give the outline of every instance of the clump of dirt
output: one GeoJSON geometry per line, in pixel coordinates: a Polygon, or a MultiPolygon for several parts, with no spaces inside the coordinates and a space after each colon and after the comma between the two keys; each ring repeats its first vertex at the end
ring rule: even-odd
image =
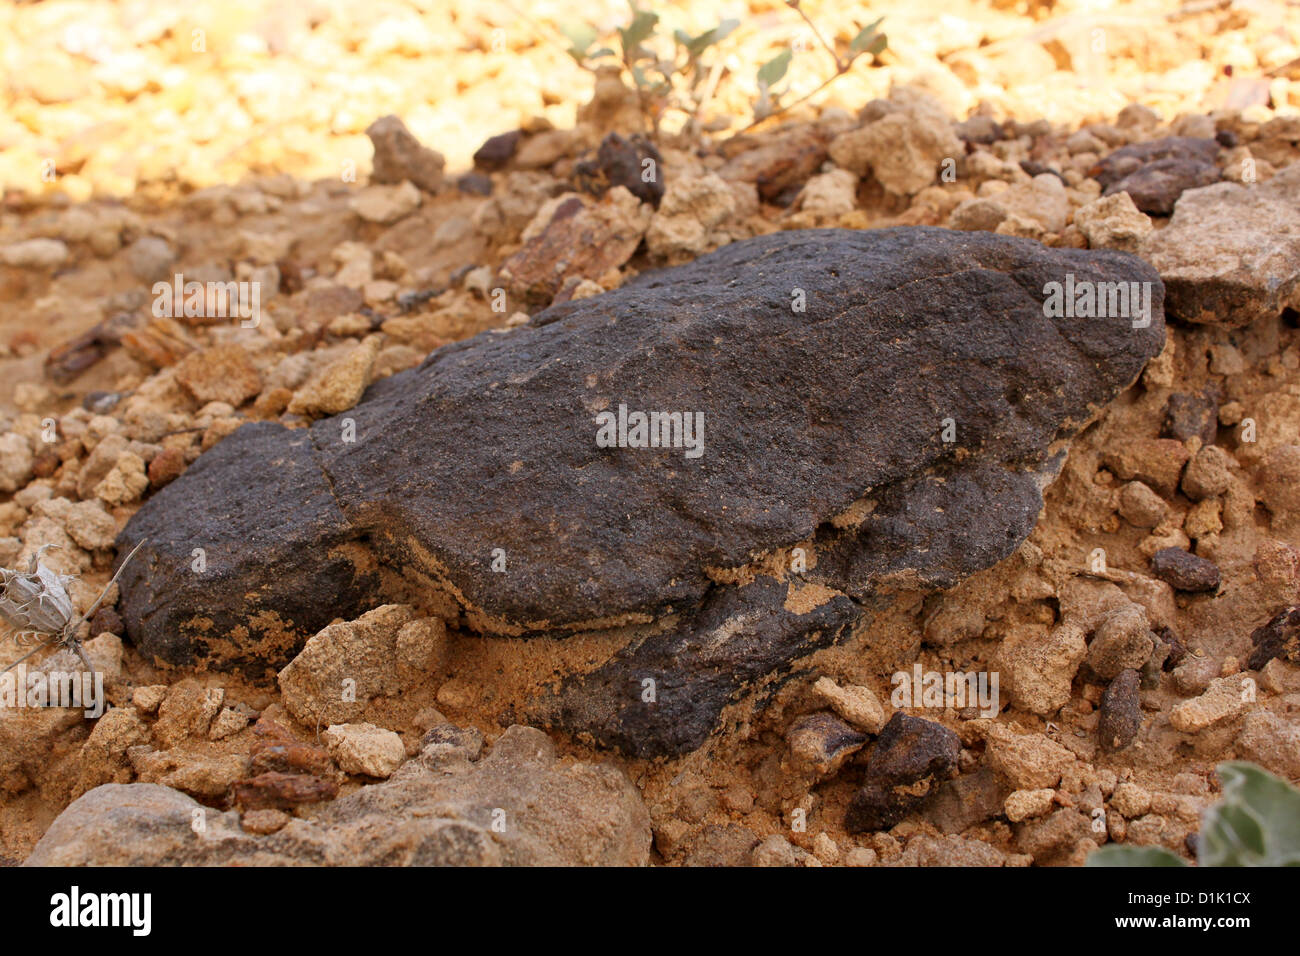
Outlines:
{"type": "MultiPolygon", "coordinates": [[[[82,608],[110,576],[115,535],[144,500],[244,423],[275,420],[295,428],[352,406],[366,386],[419,363],[431,350],[485,331],[506,337],[540,306],[612,290],[643,269],[685,261],[730,242],[779,230],[925,224],[1008,233],[1059,246],[1143,249],[1183,192],[1213,181],[1263,185],[1299,159],[1292,61],[1300,55],[1300,18],[1281,4],[1247,18],[1235,8],[1134,7],[1099,22],[1109,41],[1100,62],[1083,40],[1097,15],[1064,3],[1018,13],[967,4],[937,27],[926,5],[884,9],[892,43],[883,68],[844,78],[827,101],[737,139],[668,133],[647,147],[633,93],[607,76],[595,82],[542,40],[552,20],[494,50],[497,11],[475,5],[302,26],[287,13],[247,22],[212,15],[201,53],[177,19],[158,14],[124,26],[69,2],[7,12],[25,57],[9,71],[13,108],[0,170],[8,187],[0,230],[0,293],[7,305],[0,370],[12,387],[0,400],[0,566],[21,568],[42,547],[82,608]],[[146,152],[144,118],[164,109],[182,117],[185,132],[146,152]],[[654,148],[663,174],[662,196],[620,179],[654,148]],[[373,149],[385,150],[384,182],[367,182],[373,149]],[[580,108],[579,78],[597,95],[580,108]],[[421,57],[455,65],[430,73],[421,57]],[[38,177],[47,156],[59,176],[38,177]]],[[[1292,302],[1250,321],[1170,322],[1165,352],[1073,442],[1034,532],[1013,556],[940,595],[901,591],[839,646],[818,652],[693,754],[654,762],[611,757],[637,785],[651,816],[655,862],[782,865],[1078,864],[1102,843],[1158,844],[1189,856],[1200,810],[1215,798],[1215,764],[1236,755],[1300,781],[1300,669],[1285,612],[1300,601],[1300,335],[1292,302]],[[955,758],[930,759],[951,737],[890,719],[901,712],[955,735],[955,758]],[[974,697],[952,698],[958,675],[973,675],[974,697]],[[996,675],[991,703],[977,689],[996,675]]],[[[299,681],[163,667],[135,651],[114,611],[96,615],[87,647],[105,678],[109,711],[95,721],[57,711],[0,712],[0,856],[21,861],[69,802],[103,783],[162,782],[215,809],[240,809],[247,832],[268,833],[366,786],[409,756],[449,723],[500,739],[539,685],[603,661],[620,641],[608,632],[535,643],[476,636],[409,613],[375,638],[397,664],[381,691],[317,727],[299,681]]],[[[740,37],[756,64],[775,42],[758,2],[740,37]]],[[[714,107],[738,129],[746,92],[741,83],[714,107]]],[[[556,739],[565,757],[610,758],[582,740],[556,739]]],[[[827,10],[830,31],[849,30],[850,15],[827,10]]]]}

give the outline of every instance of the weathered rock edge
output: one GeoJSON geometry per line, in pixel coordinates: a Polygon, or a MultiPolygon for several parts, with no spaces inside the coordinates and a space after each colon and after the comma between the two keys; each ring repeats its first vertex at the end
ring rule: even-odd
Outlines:
{"type": "Polygon", "coordinates": [[[42,836],[24,866],[175,866],[179,865],[476,866],[639,866],[647,864],[651,839],[650,817],[636,788],[622,771],[607,764],[559,762],[553,744],[540,730],[517,726],[507,729],[484,758],[452,746],[433,744],[402,766],[389,780],[368,786],[331,802],[309,818],[294,818],[275,834],[259,835],[242,829],[238,812],[207,809],[182,792],[156,784],[106,784],[87,792],[65,809],[42,836]],[[205,827],[197,833],[192,826],[195,809],[205,809],[205,827]]]}
{"type": "Polygon", "coordinates": [[[944,588],[1010,554],[1031,530],[1069,438],[1134,378],[1163,345],[1163,287],[1151,266],[1123,252],[1056,249],[1013,237],[918,227],[869,231],[813,230],[769,235],[725,247],[688,265],[646,274],[613,293],[547,308],[515,333],[483,335],[436,351],[418,367],[377,384],[353,410],[298,431],[267,423],[243,426],[139,510],[118,539],[123,550],[149,539],[122,579],[122,613],[139,647],[170,663],[276,668],[328,620],[381,604],[391,568],[460,612],[471,629],[513,637],[676,618],[677,630],[631,646],[596,674],[570,679],[564,711],[597,739],[648,754],[698,746],[723,705],[750,682],[839,637],[861,602],[888,590],[944,588]],[[597,448],[594,415],[622,403],[632,410],[705,412],[705,454],[692,461],[679,449],[597,448]],[[1124,318],[1048,318],[1043,287],[1069,274],[1079,282],[1150,282],[1152,315],[1145,329],[1124,318]],[[795,586],[742,570],[802,543],[813,556],[802,579],[835,592],[776,614],[770,601],[795,586]],[[636,705],[645,668],[670,670],[684,691],[712,667],[716,686],[674,716],[636,705]],[[746,638],[740,671],[715,632],[756,600],[768,610],[765,636],[746,638]],[[208,572],[189,570],[193,548],[205,548],[208,572]],[[497,548],[504,550],[507,572],[489,570],[497,548]],[[943,442],[944,418],[956,422],[956,442],[943,442]],[[356,443],[342,441],[344,419],[355,426],[356,443]],[[707,653],[690,649],[712,631],[707,653]],[[807,311],[791,309],[801,289],[807,311]]]}

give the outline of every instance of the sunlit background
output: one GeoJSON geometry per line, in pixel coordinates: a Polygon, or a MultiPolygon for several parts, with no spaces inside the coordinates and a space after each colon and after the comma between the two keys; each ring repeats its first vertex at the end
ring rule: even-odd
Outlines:
{"type": "MultiPolygon", "coordinates": [[[[5,103],[0,115],[0,184],[31,193],[62,191],[73,199],[237,181],[246,172],[288,171],[301,178],[334,177],[349,160],[364,174],[372,151],[363,131],[378,116],[396,112],[419,138],[445,155],[450,169],[462,169],[485,137],[542,117],[559,128],[571,126],[595,79],[566,53],[566,30],[589,23],[606,43],[631,16],[625,0],[429,0],[423,3],[388,0],[201,0],[197,2],[48,0],[0,6],[0,47],[5,103]]],[[[1294,112],[1300,91],[1288,65],[1299,55],[1300,12],[1282,2],[1120,2],[994,3],[965,0],[893,0],[872,4],[808,0],[802,8],[828,40],[843,48],[862,25],[882,15],[890,47],[874,65],[866,58],[809,103],[856,108],[896,82],[921,82],[961,119],[983,102],[998,115],[1077,122],[1111,118],[1128,102],[1144,102],[1164,115],[1229,106],[1294,112]]],[[[757,67],[784,48],[796,50],[786,78],[791,99],[820,85],[835,67],[800,15],[780,0],[697,0],[653,5],[669,52],[674,28],[694,35],[732,17],[741,25],[716,48],[721,78],[707,111],[715,129],[743,127],[752,117],[757,67]]],[[[664,127],[671,131],[683,118],[668,115],[664,127]]]]}

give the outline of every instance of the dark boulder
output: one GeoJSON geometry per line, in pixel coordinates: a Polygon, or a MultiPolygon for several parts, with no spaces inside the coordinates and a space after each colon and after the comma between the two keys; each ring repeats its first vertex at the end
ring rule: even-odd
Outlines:
{"type": "Polygon", "coordinates": [[[563,635],[582,629],[623,627],[630,635],[626,648],[604,665],[543,695],[539,707],[564,725],[641,752],[676,752],[699,744],[727,702],[843,633],[860,603],[886,600],[891,591],[944,588],[1010,554],[1030,532],[1071,436],[1135,377],[1163,344],[1163,289],[1150,266],[1122,252],[1051,249],[1026,239],[928,228],[784,232],[737,243],[685,266],[644,274],[615,292],[551,307],[509,334],[489,333],[435,351],[420,366],[375,384],[357,407],[301,430],[265,423],[241,427],[145,504],[119,537],[123,550],[149,539],[123,576],[121,609],[132,639],[145,651],[173,664],[241,667],[258,676],[286,664],[307,637],[336,617],[351,617],[398,594],[473,630],[510,637],[563,635]],[[1146,326],[1123,317],[1066,318],[1045,307],[1046,287],[1071,282],[1150,282],[1152,315],[1146,326]],[[601,447],[598,415],[631,412],[673,413],[663,447],[601,447]],[[657,679],[659,710],[647,713],[639,704],[642,679],[657,679]],[[196,548],[204,549],[205,571],[193,570],[196,548]]]}

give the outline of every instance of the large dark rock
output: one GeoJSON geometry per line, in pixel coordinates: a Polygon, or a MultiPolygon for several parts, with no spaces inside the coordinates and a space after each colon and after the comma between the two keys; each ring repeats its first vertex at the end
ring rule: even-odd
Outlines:
{"type": "Polygon", "coordinates": [[[149,539],[122,579],[123,615],[138,646],[168,662],[264,671],[284,665],[304,639],[336,617],[349,617],[398,594],[477,631],[508,636],[556,636],[582,629],[623,627],[632,636],[613,660],[540,696],[539,715],[642,754],[677,752],[702,743],[725,705],[843,633],[862,604],[877,605],[895,591],[946,587],[1010,554],[1031,530],[1070,437],[1163,346],[1163,290],[1152,268],[1121,252],[1053,249],[1017,238],[925,228],[820,230],[775,234],[731,245],[690,265],[643,275],[618,291],[549,308],[510,334],[489,333],[439,350],[418,367],[374,385],[356,408],[298,431],[263,423],[239,429],[143,506],[120,536],[123,549],[149,539]],[[1044,287],[1069,275],[1075,282],[1152,282],[1151,323],[1138,329],[1129,318],[1057,318],[1046,315],[1044,287]],[[703,454],[691,458],[686,448],[598,447],[596,414],[627,409],[704,414],[703,454]],[[192,571],[193,550],[202,547],[207,571],[192,571]]]}

